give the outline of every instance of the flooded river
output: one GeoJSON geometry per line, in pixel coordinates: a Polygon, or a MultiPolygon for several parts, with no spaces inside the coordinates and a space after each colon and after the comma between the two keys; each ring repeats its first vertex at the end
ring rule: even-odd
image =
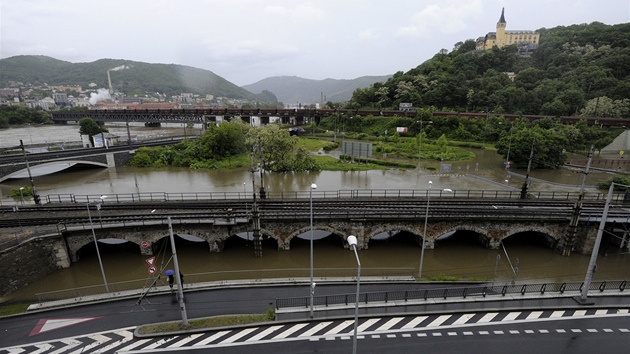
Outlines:
{"type": "MultiPolygon", "coordinates": [[[[505,249],[489,250],[480,245],[475,234],[459,232],[436,242],[435,250],[425,250],[423,276],[454,276],[467,279],[495,279],[499,282],[550,282],[583,280],[590,257],[577,254],[566,257],[525,235],[510,237],[503,242],[505,249]]],[[[345,189],[427,189],[429,180],[433,182],[433,189],[472,190],[487,189],[491,190],[516,189],[522,184],[525,171],[513,171],[513,175],[507,175],[500,157],[493,150],[477,151],[477,158],[473,161],[451,163],[451,173],[439,174],[426,169],[355,172],[323,172],[265,175],[265,188],[270,191],[307,191],[312,183],[316,183],[319,191],[335,191],[345,189]]],[[[252,174],[245,169],[222,171],[169,168],[154,170],[124,167],[105,169],[89,169],[36,177],[34,181],[39,194],[112,195],[118,193],[177,192],[252,192],[252,174]]],[[[280,277],[309,277],[309,247],[308,234],[291,242],[291,251],[278,251],[274,240],[263,241],[263,258],[254,258],[252,240],[246,235],[236,235],[229,238],[222,253],[210,253],[207,246],[176,237],[180,265],[188,283],[227,279],[254,279],[280,277]]],[[[383,239],[370,241],[369,249],[360,251],[362,274],[378,276],[389,275],[417,275],[421,247],[410,234],[392,232],[392,236],[383,235],[383,239]]],[[[33,301],[38,293],[102,284],[102,278],[93,243],[85,247],[80,260],[69,268],[59,270],[0,301],[12,300],[33,301]]],[[[129,244],[109,245],[98,243],[108,283],[135,281],[135,287],[141,287],[152,278],[147,272],[146,256],[141,256],[137,246],[129,244]]],[[[315,276],[353,275],[356,271],[356,261],[353,254],[344,248],[340,237],[320,231],[314,243],[315,276]]],[[[31,139],[39,142],[53,136],[58,139],[78,140],[78,126],[46,126],[21,128],[0,131],[0,146],[18,145],[21,137],[26,144],[31,139]],[[18,138],[17,144],[6,142],[18,138]]],[[[533,171],[530,176],[534,179],[532,190],[579,190],[583,174],[565,169],[553,171],[533,171]]],[[[599,257],[595,280],[626,279],[630,277],[630,256],[603,242],[608,255],[599,257]]],[[[10,190],[25,184],[26,180],[9,180],[0,184],[3,205],[13,205],[16,201],[6,197],[10,190]]],[[[170,134],[169,128],[155,128],[133,127],[138,134],[170,134]]],[[[158,265],[169,268],[170,248],[165,246],[165,251],[156,253],[158,265]]],[[[609,173],[595,172],[588,175],[587,186],[612,177],[609,173]]],[[[162,236],[169,236],[166,227],[162,236]]],[[[256,185],[261,179],[256,175],[256,185]]]]}

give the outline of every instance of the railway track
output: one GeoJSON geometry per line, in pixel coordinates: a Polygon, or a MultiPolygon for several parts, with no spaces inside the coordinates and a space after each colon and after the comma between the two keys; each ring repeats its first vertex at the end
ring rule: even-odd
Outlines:
{"type": "MultiPolygon", "coordinates": [[[[92,222],[107,224],[125,224],[129,223],[162,220],[169,216],[177,220],[225,219],[231,218],[250,218],[253,199],[241,199],[239,200],[226,200],[187,202],[104,203],[98,212],[91,206],[92,222]]],[[[478,200],[451,198],[437,198],[430,201],[429,216],[432,220],[465,219],[478,219],[482,218],[508,220],[569,220],[574,210],[574,201],[538,200],[478,200]]],[[[384,219],[415,219],[424,218],[426,211],[426,198],[408,198],[391,200],[379,199],[358,199],[313,200],[313,217],[320,220],[361,219],[379,220],[384,219]]],[[[12,207],[0,207],[0,229],[30,226],[88,224],[89,220],[86,204],[50,204],[39,206],[21,206],[16,210],[12,207]]],[[[284,220],[306,220],[310,218],[310,199],[292,200],[257,200],[261,223],[284,220]]],[[[585,202],[583,206],[583,215],[601,216],[603,202],[585,202]]],[[[629,215],[625,209],[616,211],[613,207],[613,215],[629,215]]]]}

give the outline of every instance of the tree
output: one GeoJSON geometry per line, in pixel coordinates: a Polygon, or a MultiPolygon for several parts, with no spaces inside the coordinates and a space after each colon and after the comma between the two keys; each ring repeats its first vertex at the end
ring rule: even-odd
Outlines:
{"type": "Polygon", "coordinates": [[[254,159],[259,161],[262,167],[266,170],[274,172],[299,172],[316,170],[317,166],[315,160],[304,147],[298,147],[297,145],[299,138],[296,136],[291,136],[287,130],[282,130],[276,125],[268,125],[257,129],[253,129],[249,132],[247,143],[251,146],[251,150],[254,154],[254,159]]]}
{"type": "Polygon", "coordinates": [[[102,128],[98,123],[91,118],[86,117],[79,120],[79,127],[80,125],[79,133],[82,135],[87,135],[90,137],[90,141],[94,144],[93,136],[101,133],[102,132],[107,132],[107,129],[102,128]]]}

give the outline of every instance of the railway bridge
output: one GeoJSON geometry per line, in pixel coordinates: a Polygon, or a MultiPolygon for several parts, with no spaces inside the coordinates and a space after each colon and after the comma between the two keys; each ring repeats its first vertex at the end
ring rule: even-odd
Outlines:
{"type": "MultiPolygon", "coordinates": [[[[422,190],[343,190],[334,192],[320,191],[310,201],[308,192],[271,193],[263,201],[237,192],[221,197],[217,194],[192,194],[118,195],[110,196],[97,212],[92,204],[99,196],[46,196],[44,205],[20,207],[19,212],[9,207],[0,207],[0,231],[39,227],[40,234],[0,251],[0,264],[14,264],[19,266],[7,268],[2,276],[7,282],[0,282],[0,294],[10,292],[56,269],[68,267],[79,259],[86,247],[94,247],[94,240],[105,242],[115,241],[135,245],[141,255],[153,255],[170,235],[169,219],[173,234],[189,239],[193,237],[211,252],[221,252],[227,239],[247,232],[253,239],[254,257],[263,257],[268,250],[289,251],[296,237],[308,238],[311,230],[327,231],[340,247],[347,247],[346,239],[350,235],[357,236],[359,249],[368,249],[375,238],[402,232],[400,237],[413,238],[419,248],[432,249],[441,238],[460,231],[460,236],[467,237],[490,249],[499,248],[503,240],[514,236],[527,237],[567,256],[574,252],[585,254],[592,252],[604,205],[602,197],[594,194],[579,207],[572,195],[549,195],[541,193],[532,199],[520,199],[519,194],[506,191],[452,191],[447,198],[438,191],[422,190]],[[44,235],[43,229],[54,230],[44,235]]],[[[628,249],[630,210],[624,208],[623,198],[616,198],[612,202],[603,234],[612,241],[603,243],[628,249]]]]}
{"type": "Polygon", "coordinates": [[[20,155],[12,155],[0,157],[0,183],[8,179],[15,178],[26,178],[29,167],[34,175],[41,175],[50,173],[69,168],[76,165],[87,165],[107,168],[125,165],[133,156],[138,148],[145,146],[156,146],[171,145],[179,142],[184,138],[178,137],[169,138],[169,139],[130,144],[132,145],[119,145],[106,148],[87,148],[37,153],[31,153],[20,155]]]}
{"type": "MultiPolygon", "coordinates": [[[[597,232],[597,220],[602,208],[594,206],[576,212],[572,201],[551,203],[538,201],[498,200],[477,200],[454,198],[437,198],[427,212],[424,198],[385,201],[351,200],[316,200],[313,207],[313,220],[311,225],[308,200],[262,200],[255,204],[236,202],[227,210],[221,202],[202,211],[196,210],[170,211],[158,216],[145,212],[121,215],[113,210],[102,209],[104,218],[92,224],[64,224],[59,233],[67,249],[69,261],[75,262],[79,259],[82,247],[93,244],[94,237],[100,240],[115,239],[127,241],[137,245],[140,254],[151,255],[161,240],[170,235],[166,220],[171,219],[173,234],[194,238],[206,245],[209,252],[221,252],[227,239],[238,234],[253,233],[255,255],[263,257],[262,239],[266,247],[288,252],[294,239],[313,230],[323,231],[338,239],[339,247],[347,247],[346,239],[350,235],[357,236],[359,249],[368,249],[372,239],[402,232],[415,239],[419,248],[424,241],[426,249],[432,249],[440,238],[460,231],[490,249],[498,249],[503,240],[514,235],[526,234],[537,242],[568,255],[572,252],[591,253],[597,232]]],[[[628,219],[626,210],[616,216],[610,215],[611,233],[628,219]]],[[[619,238],[627,239],[625,232],[619,238]]]]}

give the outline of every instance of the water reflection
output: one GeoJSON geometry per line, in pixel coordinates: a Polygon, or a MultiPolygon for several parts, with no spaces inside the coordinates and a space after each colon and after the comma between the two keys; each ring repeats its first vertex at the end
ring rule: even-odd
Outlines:
{"type": "MultiPolygon", "coordinates": [[[[491,279],[496,275],[499,282],[526,281],[582,281],[590,257],[573,253],[570,257],[563,257],[532,234],[513,235],[504,240],[505,250],[489,250],[483,247],[475,233],[456,232],[438,239],[433,250],[426,250],[423,273],[428,276],[449,275],[470,279],[491,279]],[[513,268],[518,257],[518,272],[514,275],[513,268]]],[[[475,151],[479,156],[473,161],[452,162],[450,175],[434,172],[428,167],[439,169],[439,161],[423,161],[421,169],[338,172],[325,171],[310,173],[264,174],[265,188],[271,192],[308,191],[311,183],[316,183],[319,191],[334,191],[352,189],[427,189],[429,180],[433,181],[433,190],[449,188],[453,190],[520,188],[524,171],[514,171],[508,180],[502,159],[493,150],[475,151]],[[466,173],[486,179],[469,177],[466,173]]],[[[184,168],[166,168],[158,170],[127,167],[73,170],[34,178],[39,194],[111,195],[129,193],[163,192],[167,193],[232,192],[251,191],[253,177],[258,188],[260,184],[260,173],[252,174],[248,168],[229,170],[192,170],[184,168]]],[[[182,270],[188,282],[228,279],[272,277],[309,277],[309,231],[291,240],[291,251],[279,251],[275,239],[263,239],[263,258],[254,257],[252,237],[250,232],[228,238],[221,253],[211,253],[207,245],[176,237],[178,256],[182,270]]],[[[363,268],[408,268],[408,275],[417,274],[420,252],[420,246],[414,234],[392,230],[371,240],[368,249],[359,251],[363,268]]],[[[89,244],[81,250],[80,260],[67,269],[59,270],[10,296],[17,299],[34,300],[35,293],[101,284],[102,280],[94,245],[89,244]]],[[[121,244],[101,244],[100,249],[107,278],[111,283],[139,279],[139,287],[152,279],[147,271],[146,256],[142,256],[137,245],[128,242],[121,244]]],[[[342,274],[344,269],[349,269],[348,277],[353,274],[356,264],[353,254],[344,248],[342,237],[315,229],[314,248],[315,277],[342,274]]],[[[599,258],[596,279],[627,279],[630,274],[630,257],[603,242],[608,255],[599,258]]],[[[551,171],[533,171],[531,177],[559,183],[569,183],[573,186],[544,183],[534,180],[532,190],[578,190],[583,175],[572,170],[563,169],[551,171]]],[[[12,205],[16,202],[7,197],[11,189],[28,184],[26,180],[10,180],[0,184],[0,202],[12,205]]],[[[163,233],[164,238],[156,252],[160,257],[159,266],[167,266],[170,255],[166,228],[163,233]]],[[[587,186],[612,177],[610,173],[593,171],[588,177],[587,186]]]]}
{"type": "MultiPolygon", "coordinates": [[[[561,256],[559,252],[548,247],[543,239],[527,233],[516,234],[503,240],[504,249],[490,250],[484,247],[475,233],[458,231],[435,242],[435,249],[425,251],[424,266],[424,275],[428,277],[447,275],[464,279],[491,280],[496,277],[496,281],[501,283],[522,282],[534,283],[549,282],[582,281],[590,258],[575,253],[568,257],[561,256]],[[517,267],[518,273],[512,272],[517,267]]],[[[274,277],[308,277],[310,231],[292,239],[290,251],[279,251],[275,240],[268,238],[263,239],[263,258],[254,257],[251,234],[235,235],[227,239],[221,252],[211,253],[206,243],[195,242],[189,237],[175,237],[180,267],[188,282],[196,282],[229,279],[254,279],[274,277]]],[[[361,250],[362,267],[367,270],[375,268],[406,268],[406,275],[412,276],[417,273],[420,251],[416,235],[394,230],[369,241],[369,249],[361,250]]],[[[80,249],[80,260],[67,269],[59,270],[8,297],[33,302],[36,293],[103,284],[93,242],[80,249]]],[[[127,242],[120,244],[99,244],[100,251],[108,281],[112,283],[139,279],[136,286],[151,283],[152,278],[147,271],[146,256],[142,256],[137,245],[127,242]]],[[[322,230],[315,230],[314,247],[315,277],[330,276],[347,271],[350,277],[356,265],[351,253],[345,248],[341,237],[322,230]]],[[[627,279],[630,275],[630,258],[613,246],[606,246],[607,256],[599,258],[595,280],[627,279]]],[[[170,246],[166,229],[163,237],[153,248],[158,269],[172,269],[170,246]]]]}

